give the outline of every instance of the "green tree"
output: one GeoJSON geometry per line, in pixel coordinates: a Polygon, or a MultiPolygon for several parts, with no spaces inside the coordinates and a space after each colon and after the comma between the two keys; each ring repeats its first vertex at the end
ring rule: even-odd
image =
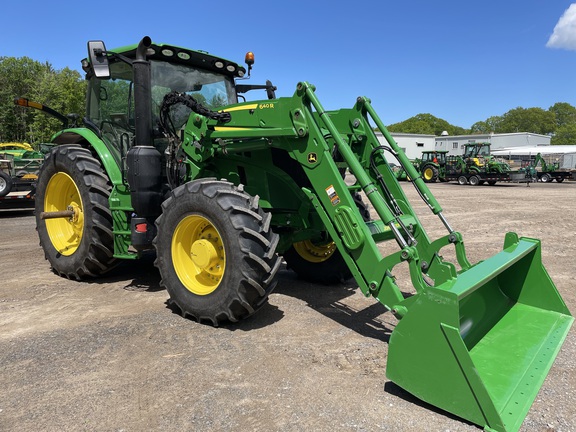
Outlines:
{"type": "Polygon", "coordinates": [[[434,134],[434,130],[432,126],[428,123],[422,120],[419,120],[413,117],[402,122],[390,125],[386,128],[391,132],[402,133],[427,134],[434,134]]]}
{"type": "Polygon", "coordinates": [[[35,109],[17,107],[12,103],[15,97],[24,97],[48,106],[63,114],[74,113],[83,116],[85,109],[85,83],[78,72],[67,68],[57,71],[47,62],[43,63],[28,58],[0,57],[0,141],[6,142],[10,141],[38,143],[49,140],[50,136],[62,127],[60,122],[35,109]]]}
{"type": "Polygon", "coordinates": [[[500,133],[528,132],[542,134],[554,133],[556,127],[556,118],[554,113],[543,109],[535,107],[526,109],[521,107],[518,107],[509,111],[502,116],[502,120],[495,132],[500,133]]]}
{"type": "MultiPolygon", "coordinates": [[[[82,117],[85,111],[85,82],[77,71],[66,68],[59,71],[54,71],[51,66],[47,64],[39,79],[37,90],[34,94],[33,99],[48,106],[56,111],[66,115],[72,113],[80,115],[82,117]]],[[[34,120],[28,132],[28,140],[32,142],[44,142],[49,140],[52,134],[62,129],[62,123],[57,119],[40,112],[35,112],[34,120]]]]}
{"type": "Polygon", "coordinates": [[[557,129],[555,133],[551,138],[551,145],[571,145],[576,144],[576,123],[572,123],[561,126],[557,129]]]}
{"type": "Polygon", "coordinates": [[[405,121],[393,124],[387,127],[390,132],[405,133],[430,134],[440,136],[443,131],[447,131],[450,135],[459,135],[467,133],[466,129],[452,125],[445,120],[427,113],[425,114],[419,114],[406,120],[405,121]]]}
{"type": "Polygon", "coordinates": [[[500,128],[500,124],[502,121],[502,116],[493,116],[488,118],[488,119],[484,121],[480,121],[473,124],[470,129],[470,134],[489,134],[494,132],[500,128]]]}
{"type": "Polygon", "coordinates": [[[549,111],[555,114],[556,125],[558,129],[559,128],[571,124],[576,124],[576,108],[570,104],[565,102],[558,102],[549,108],[549,111]]]}
{"type": "Polygon", "coordinates": [[[24,141],[26,132],[34,117],[31,111],[23,111],[15,107],[13,101],[15,97],[31,95],[37,84],[37,79],[43,68],[42,64],[27,57],[18,58],[8,57],[0,57],[0,141],[6,142],[11,141],[24,141]]]}

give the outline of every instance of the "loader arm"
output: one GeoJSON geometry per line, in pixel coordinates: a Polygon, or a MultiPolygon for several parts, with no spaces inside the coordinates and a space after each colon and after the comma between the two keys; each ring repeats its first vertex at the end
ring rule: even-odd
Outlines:
{"type": "Polygon", "coordinates": [[[186,127],[183,147],[197,167],[192,173],[201,173],[200,167],[215,157],[225,157],[244,152],[265,152],[272,148],[283,149],[302,168],[308,180],[307,187],[302,187],[301,192],[316,211],[330,237],[335,242],[351,272],[365,295],[376,297],[389,309],[401,315],[405,309],[401,304],[404,299],[392,276],[393,267],[402,262],[408,262],[413,285],[418,292],[424,291],[425,285],[422,270],[439,284],[456,276],[455,265],[443,262],[438,252],[440,248],[449,244],[456,244],[461,268],[469,267],[460,235],[452,230],[443,217],[441,208],[411,163],[388,133],[366,98],[359,98],[353,108],[330,112],[325,111],[316,97],[312,84],[299,83],[294,97],[240,104],[225,108],[231,115],[232,120],[224,125],[193,114],[186,127]],[[448,235],[432,243],[426,234],[387,162],[385,150],[395,155],[413,181],[420,195],[434,213],[440,217],[448,229],[448,235]],[[376,220],[364,223],[350,192],[352,187],[363,191],[378,215],[376,220]],[[344,182],[338,163],[333,158],[335,147],[343,159],[343,164],[356,179],[356,184],[351,187],[344,182]],[[387,240],[395,240],[399,247],[398,253],[383,257],[376,244],[387,240]],[[370,124],[370,117],[385,134],[389,146],[380,144],[370,124]]]}
{"type": "Polygon", "coordinates": [[[537,240],[520,238],[514,233],[507,234],[502,253],[472,266],[467,258],[461,234],[453,230],[443,215],[442,209],[412,164],[388,132],[367,98],[359,97],[352,108],[326,112],[316,96],[314,86],[301,81],[292,97],[232,105],[221,110],[231,114],[231,121],[224,123],[193,114],[186,125],[182,147],[187,155],[190,179],[207,175],[220,175],[246,185],[247,190],[262,197],[273,217],[274,229],[281,233],[313,235],[319,222],[336,246],[363,293],[376,298],[400,320],[390,339],[387,374],[394,382],[425,401],[494,431],[513,431],[518,430],[572,324],[573,319],[541,263],[540,244],[537,240]],[[386,160],[391,153],[409,176],[420,197],[446,228],[447,235],[430,240],[386,160]],[[405,297],[395,282],[394,267],[401,263],[407,263],[415,295],[405,297]],[[368,221],[363,219],[353,197],[353,191],[363,191],[378,217],[368,221]],[[459,270],[441,257],[440,249],[454,244],[459,270]],[[396,252],[383,257],[377,243],[392,240],[398,245],[396,252]],[[271,167],[278,153],[289,155],[281,165],[271,167]],[[354,177],[354,185],[346,183],[342,174],[344,167],[354,177]],[[386,142],[383,146],[377,139],[372,123],[383,133],[386,142]],[[305,215],[296,224],[294,214],[305,215]],[[292,195],[292,199],[275,195],[292,195]]]}

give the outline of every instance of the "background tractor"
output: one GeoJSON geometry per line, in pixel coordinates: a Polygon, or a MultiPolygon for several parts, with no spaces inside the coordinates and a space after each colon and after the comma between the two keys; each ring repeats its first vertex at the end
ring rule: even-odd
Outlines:
{"type": "Polygon", "coordinates": [[[435,151],[423,151],[421,158],[415,160],[414,163],[421,175],[424,181],[428,183],[432,183],[438,180],[445,181],[446,175],[446,158],[448,151],[435,151]]]}
{"type": "Polygon", "coordinates": [[[82,62],[88,81],[87,114],[82,127],[66,128],[53,137],[54,148],[48,155],[39,175],[36,205],[37,228],[44,253],[56,274],[79,280],[103,275],[123,259],[137,259],[148,250],[155,252],[162,285],[168,292],[170,304],[185,316],[216,325],[246,318],[260,308],[277,282],[277,272],[284,258],[286,265],[304,279],[328,284],[353,277],[362,292],[377,299],[400,320],[390,339],[386,373],[392,381],[427,402],[492,430],[518,430],[570,327],[573,319],[540,261],[540,241],[507,233],[502,252],[475,265],[467,260],[462,235],[452,228],[428,187],[388,132],[367,97],[359,97],[351,108],[328,111],[323,108],[312,84],[299,81],[292,96],[276,98],[274,86],[241,84],[254,63],[251,53],[246,57],[247,69],[237,63],[200,51],[154,42],[145,36],[139,44],[108,51],[100,40],[88,42],[88,58],[82,62]],[[445,236],[430,240],[386,159],[392,157],[403,167],[423,201],[446,229],[445,236]],[[394,270],[397,265],[407,266],[415,293],[406,296],[395,282],[394,270]],[[455,248],[456,264],[443,259],[440,252],[445,247],[455,248]],[[247,101],[244,93],[264,89],[267,98],[247,101]],[[395,252],[383,257],[378,244],[392,241],[395,252]],[[382,132],[388,144],[380,145],[373,124],[382,132]],[[369,215],[360,196],[366,197],[373,212],[369,215]]]}

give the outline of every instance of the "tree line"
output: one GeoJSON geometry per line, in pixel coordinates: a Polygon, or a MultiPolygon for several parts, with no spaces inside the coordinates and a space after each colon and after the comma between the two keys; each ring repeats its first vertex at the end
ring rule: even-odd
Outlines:
{"type": "Polygon", "coordinates": [[[557,102],[547,110],[538,107],[526,108],[519,107],[512,109],[500,116],[492,116],[485,120],[476,122],[468,129],[452,125],[445,120],[436,117],[430,114],[419,114],[404,121],[387,126],[390,132],[441,135],[445,130],[450,135],[528,132],[546,135],[551,135],[551,145],[563,145],[576,144],[576,108],[567,102],[557,102]]]}
{"type": "MultiPolygon", "coordinates": [[[[85,113],[85,94],[86,84],[79,72],[68,68],[55,70],[49,62],[41,62],[25,57],[0,57],[0,142],[27,142],[35,144],[48,141],[52,135],[62,128],[60,121],[34,109],[28,109],[15,106],[13,100],[17,97],[24,97],[48,106],[64,115],[74,113],[83,117],[85,113]]],[[[576,107],[564,102],[558,102],[546,110],[537,107],[527,108],[517,107],[500,116],[493,116],[483,121],[476,122],[468,129],[453,125],[446,121],[429,114],[419,114],[404,121],[387,126],[390,132],[441,135],[445,130],[450,135],[525,132],[551,135],[551,144],[576,144],[576,107]]]]}
{"type": "Polygon", "coordinates": [[[27,57],[0,57],[0,142],[28,142],[32,144],[36,144],[49,141],[52,134],[62,129],[62,122],[36,109],[17,107],[13,102],[16,97],[24,97],[47,106],[65,115],[75,113],[83,117],[85,112],[85,92],[86,84],[80,73],[67,67],[56,71],[49,62],[40,62],[27,57]]]}

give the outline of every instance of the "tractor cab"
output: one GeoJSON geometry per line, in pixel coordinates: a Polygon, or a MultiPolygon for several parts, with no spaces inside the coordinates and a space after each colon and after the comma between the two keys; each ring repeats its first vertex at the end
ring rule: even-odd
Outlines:
{"type": "Polygon", "coordinates": [[[422,154],[422,162],[431,162],[440,166],[444,166],[446,163],[446,157],[447,151],[424,151],[422,154]]]}
{"type": "Polygon", "coordinates": [[[482,167],[486,164],[486,159],[490,157],[490,143],[471,143],[465,145],[465,149],[464,158],[469,165],[474,165],[478,167],[482,167]]]}
{"type": "MultiPolygon", "coordinates": [[[[149,77],[134,73],[134,65],[136,61],[137,45],[129,46],[109,51],[102,50],[100,58],[106,52],[107,69],[102,73],[90,65],[97,62],[96,57],[90,62],[85,58],[82,63],[84,69],[87,73],[88,85],[86,126],[100,135],[110,149],[118,156],[122,148],[125,152],[136,136],[136,117],[149,115],[152,129],[151,133],[153,140],[162,141],[163,137],[158,130],[158,121],[160,117],[160,109],[163,99],[168,93],[173,92],[189,95],[208,109],[215,110],[223,106],[237,103],[238,99],[234,79],[243,77],[246,72],[245,68],[237,64],[221,58],[212,56],[205,52],[191,50],[164,44],[152,44],[146,48],[145,55],[149,65],[149,77]],[[144,105],[144,110],[138,114],[135,102],[135,86],[145,86],[150,99],[144,105]]],[[[180,105],[170,114],[176,128],[182,127],[189,117],[190,109],[180,105]]]]}
{"type": "MultiPolygon", "coordinates": [[[[193,110],[191,103],[206,111],[217,112],[223,107],[239,103],[239,98],[246,99],[240,94],[253,90],[266,90],[268,98],[274,98],[276,89],[269,80],[265,85],[236,84],[235,80],[246,78],[246,68],[234,62],[207,53],[166,44],[154,43],[147,37],[141,43],[107,51],[102,41],[92,41],[88,43],[89,57],[81,62],[87,76],[88,85],[87,100],[87,114],[84,120],[85,125],[100,137],[118,164],[124,164],[127,152],[134,146],[154,146],[163,156],[168,145],[166,129],[177,132],[186,124],[193,110]],[[169,95],[174,95],[172,104],[163,106],[169,95]]],[[[249,51],[245,60],[248,67],[248,77],[254,61],[254,55],[249,51]]]]}

